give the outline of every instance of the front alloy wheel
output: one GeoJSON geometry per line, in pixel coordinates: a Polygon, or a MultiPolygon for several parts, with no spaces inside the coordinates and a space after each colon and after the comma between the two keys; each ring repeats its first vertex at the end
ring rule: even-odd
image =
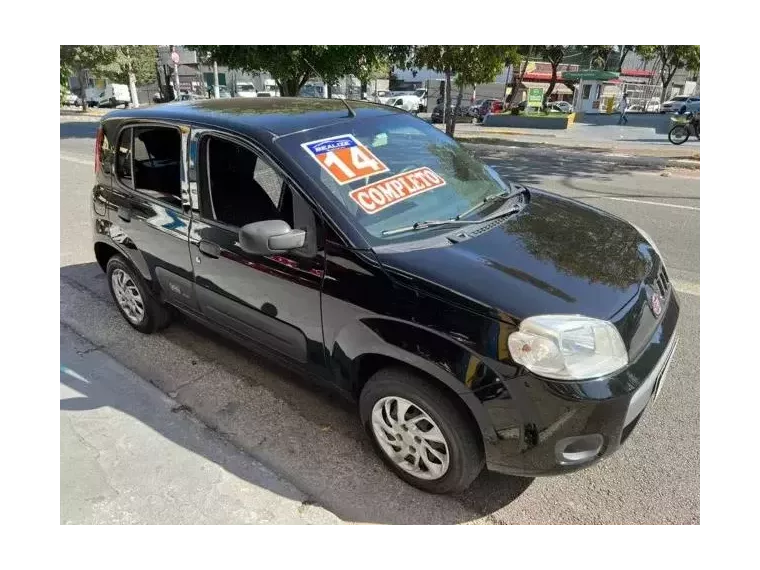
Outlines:
{"type": "Polygon", "coordinates": [[[413,369],[393,366],[379,370],[364,385],[359,398],[359,410],[362,422],[379,456],[393,472],[408,483],[425,491],[436,493],[457,493],[467,488],[482,470],[485,462],[482,438],[475,420],[471,417],[457,394],[451,393],[435,380],[422,378],[413,369]]]}
{"type": "Polygon", "coordinates": [[[378,443],[389,459],[405,471],[421,479],[434,480],[443,477],[449,468],[449,449],[445,438],[440,429],[428,414],[418,406],[403,398],[392,396],[379,399],[372,410],[372,428],[378,443]]]}

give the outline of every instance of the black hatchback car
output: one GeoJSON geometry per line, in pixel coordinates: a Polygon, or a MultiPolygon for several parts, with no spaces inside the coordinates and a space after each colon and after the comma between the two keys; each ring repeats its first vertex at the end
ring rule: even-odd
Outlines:
{"type": "Polygon", "coordinates": [[[577,202],[502,179],[452,139],[416,117],[387,106],[334,100],[270,98],[205,100],[113,112],[102,118],[96,142],[96,181],[92,193],[94,251],[120,311],[131,325],[146,334],[166,327],[176,309],[316,379],[326,380],[358,401],[360,418],[380,458],[404,480],[430,492],[457,492],[467,487],[484,467],[522,476],[562,474],[590,465],[618,449],[659,392],[675,347],[679,306],[660,253],[647,235],[623,220],[577,202]]]}

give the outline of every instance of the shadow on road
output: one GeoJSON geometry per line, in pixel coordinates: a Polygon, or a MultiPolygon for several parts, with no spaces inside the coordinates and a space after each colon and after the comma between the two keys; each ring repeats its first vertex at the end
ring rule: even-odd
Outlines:
{"type": "MultiPolygon", "coordinates": [[[[108,294],[106,280],[96,263],[61,267],[61,281],[82,292],[88,300],[72,301],[81,317],[74,315],[78,328],[87,327],[88,340],[178,401],[177,411],[192,413],[212,431],[224,437],[288,480],[345,521],[387,524],[446,524],[466,522],[490,515],[514,501],[530,486],[532,479],[512,477],[484,471],[465,493],[452,497],[427,494],[407,485],[387,470],[375,456],[357,417],[355,406],[326,387],[312,383],[262,355],[252,352],[188,319],[179,318],[163,333],[151,335],[138,334],[120,317],[108,294]],[[178,355],[185,355],[195,363],[213,368],[204,377],[232,377],[234,381],[216,381],[198,392],[209,401],[207,408],[199,398],[191,402],[186,388],[169,387],[165,370],[169,366],[179,367],[178,355]],[[266,400],[275,397],[270,405],[266,400]]],[[[237,476],[258,485],[239,464],[230,464],[218,455],[208,455],[202,446],[191,443],[179,433],[128,402],[107,402],[91,394],[92,388],[63,375],[61,381],[87,396],[79,401],[63,401],[60,407],[71,411],[102,406],[116,406],[176,443],[205,456],[237,476]]],[[[66,300],[61,298],[62,320],[66,300]]]]}
{"type": "MultiPolygon", "coordinates": [[[[106,387],[93,378],[107,374],[113,374],[120,378],[120,372],[101,369],[95,374],[80,373],[75,354],[82,355],[94,348],[77,348],[78,342],[70,340],[80,336],[62,323],[61,328],[61,367],[60,382],[82,395],[60,400],[60,410],[70,412],[90,411],[105,408],[111,408],[133,417],[174,443],[217,464],[225,470],[241,479],[295,501],[303,501],[304,497],[282,482],[279,478],[251,463],[248,456],[221,440],[211,440],[203,433],[203,429],[214,430],[207,427],[199,428],[189,422],[177,421],[171,416],[186,413],[181,406],[176,406],[168,413],[165,407],[157,406],[149,392],[135,390],[130,384],[106,387]],[[64,348],[64,331],[66,331],[66,342],[70,344],[64,348]]],[[[90,343],[81,343],[86,347],[90,343]]]]}
{"type": "Polygon", "coordinates": [[[664,164],[648,164],[636,165],[605,161],[603,157],[590,156],[582,153],[564,152],[554,152],[550,149],[539,152],[532,151],[528,152],[520,149],[503,149],[482,145],[478,145],[471,149],[477,156],[496,169],[499,174],[506,179],[527,185],[543,185],[547,177],[555,177],[566,180],[576,180],[591,179],[595,181],[612,181],[612,177],[643,172],[663,172],[667,170],[664,164]]]}

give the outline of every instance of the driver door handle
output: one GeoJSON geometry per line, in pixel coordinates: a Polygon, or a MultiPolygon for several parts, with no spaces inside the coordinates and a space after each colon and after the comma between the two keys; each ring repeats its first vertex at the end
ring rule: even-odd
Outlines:
{"type": "Polygon", "coordinates": [[[200,252],[209,257],[214,258],[219,258],[221,251],[221,247],[218,245],[212,242],[201,240],[198,245],[200,252]]]}

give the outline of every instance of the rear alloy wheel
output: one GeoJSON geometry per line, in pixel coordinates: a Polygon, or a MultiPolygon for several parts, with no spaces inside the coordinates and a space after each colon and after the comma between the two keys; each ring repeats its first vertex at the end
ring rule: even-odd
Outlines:
{"type": "Polygon", "coordinates": [[[436,493],[457,493],[467,488],[483,469],[484,457],[479,432],[464,412],[454,403],[443,389],[403,368],[387,368],[379,371],[365,384],[360,397],[360,413],[362,421],[381,459],[403,480],[425,491],[436,493]]]}
{"type": "Polygon", "coordinates": [[[131,326],[143,333],[151,333],[166,327],[170,321],[170,310],[162,304],[151,294],[142,278],[128,263],[125,258],[120,255],[115,255],[109,259],[106,269],[110,291],[120,312],[131,326]]]}

